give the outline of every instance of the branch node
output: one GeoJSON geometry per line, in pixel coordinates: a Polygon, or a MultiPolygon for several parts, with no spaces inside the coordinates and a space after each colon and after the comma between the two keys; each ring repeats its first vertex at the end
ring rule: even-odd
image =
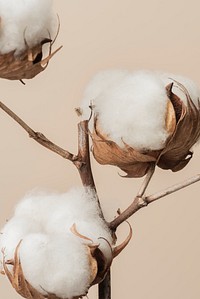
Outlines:
{"type": "Polygon", "coordinates": [[[78,156],[75,156],[73,162],[75,166],[76,166],[78,170],[82,170],[81,169],[85,163],[81,161],[76,157],[78,156]]]}
{"type": "Polygon", "coordinates": [[[137,197],[138,203],[138,208],[140,208],[148,206],[148,201],[145,200],[145,197],[137,197]]]}

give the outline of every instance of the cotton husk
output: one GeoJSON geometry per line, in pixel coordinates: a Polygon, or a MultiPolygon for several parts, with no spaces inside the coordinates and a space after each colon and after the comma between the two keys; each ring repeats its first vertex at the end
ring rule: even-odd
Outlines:
{"type": "Polygon", "coordinates": [[[99,207],[94,196],[94,191],[89,188],[78,188],[70,191],[64,194],[54,194],[36,193],[35,197],[32,192],[24,198],[16,207],[14,217],[8,221],[2,231],[1,238],[2,262],[1,273],[6,275],[14,288],[22,297],[29,299],[65,299],[80,298],[86,295],[89,289],[92,285],[100,283],[104,278],[110,267],[114,258],[125,248],[131,239],[132,235],[132,228],[123,243],[115,246],[116,238],[115,234],[111,232],[107,224],[100,214],[99,207]],[[71,224],[72,217],[76,221],[72,226],[71,224]],[[65,222],[61,210],[65,212],[65,222]],[[51,226],[48,223],[52,221],[51,226]],[[69,257],[73,254],[73,258],[69,257]],[[62,208],[60,211],[60,204],[62,208]]]}
{"type": "Polygon", "coordinates": [[[43,71],[44,71],[52,57],[60,48],[52,52],[52,46],[58,34],[60,25],[58,20],[53,12],[51,0],[42,1],[34,0],[20,1],[6,0],[1,0],[0,5],[0,78],[12,80],[16,80],[31,79],[43,71]],[[49,44],[48,54],[46,56],[46,48],[44,52],[43,45],[49,44]]]}
{"type": "MultiPolygon", "coordinates": [[[[127,246],[132,237],[132,230],[129,224],[130,231],[128,236],[123,243],[113,248],[112,248],[111,244],[106,243],[110,248],[110,258],[106,257],[101,250],[100,244],[95,244],[91,242],[92,240],[80,234],[77,230],[75,224],[71,230],[75,235],[85,241],[85,250],[87,251],[90,268],[90,286],[100,283],[104,278],[112,263],[113,258],[119,255],[123,249],[127,246]]],[[[3,260],[3,270],[0,274],[5,274],[8,278],[11,284],[18,294],[25,298],[30,299],[62,299],[54,294],[45,292],[40,292],[36,289],[29,283],[24,275],[22,265],[20,260],[19,253],[20,246],[22,241],[20,241],[15,251],[14,258],[7,261],[4,253],[3,260]],[[8,268],[12,265],[12,269],[8,268]]],[[[81,298],[87,294],[87,292],[76,296],[71,297],[68,299],[74,299],[81,298]]],[[[106,240],[103,241],[107,242],[106,240]]],[[[54,273],[51,274],[54,275],[54,273]]]]}
{"type": "Polygon", "coordinates": [[[45,39],[37,45],[31,48],[27,44],[25,50],[19,54],[15,56],[15,50],[5,54],[0,54],[0,77],[5,79],[14,80],[32,79],[41,72],[45,70],[49,62],[53,55],[61,49],[61,47],[56,50],[51,54],[51,45],[52,41],[49,38],[45,39]],[[43,51],[43,45],[49,42],[49,53],[46,58],[42,59],[43,51]]]}
{"type": "Polygon", "coordinates": [[[136,149],[124,143],[124,147],[121,147],[111,140],[102,131],[98,124],[98,114],[94,115],[94,129],[91,135],[93,145],[92,147],[92,151],[95,158],[100,164],[105,165],[107,164],[117,166],[126,173],[126,177],[141,177],[145,175],[152,164],[157,165],[163,169],[170,169],[174,172],[178,171],[185,167],[192,157],[191,147],[196,143],[200,136],[200,112],[199,101],[197,107],[193,102],[186,88],[178,82],[175,83],[183,92],[187,99],[187,105],[177,95],[173,93],[173,83],[166,86],[166,93],[168,98],[165,117],[165,129],[168,133],[168,137],[162,149],[158,150],[144,150],[144,151],[136,149]]]}

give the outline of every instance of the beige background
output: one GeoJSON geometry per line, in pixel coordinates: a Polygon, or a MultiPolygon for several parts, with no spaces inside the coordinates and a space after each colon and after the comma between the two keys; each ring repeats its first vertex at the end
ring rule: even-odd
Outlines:
{"type": "MultiPolygon", "coordinates": [[[[55,9],[60,16],[61,28],[57,44],[65,46],[61,52],[53,59],[45,72],[24,86],[18,82],[0,81],[0,98],[35,129],[41,131],[53,141],[71,151],[76,153],[76,126],[79,121],[73,109],[78,106],[86,83],[98,70],[111,68],[148,69],[165,70],[189,76],[200,84],[200,34],[199,1],[159,0],[55,0],[55,9]]],[[[199,257],[200,247],[200,200],[199,195],[200,185],[196,184],[189,188],[160,201],[139,212],[130,220],[134,231],[134,236],[129,246],[114,263],[112,272],[113,298],[161,299],[195,299],[200,297],[200,261],[199,257]]],[[[28,138],[24,131],[0,110],[1,157],[0,162],[0,226],[12,215],[13,207],[26,192],[36,187],[63,192],[72,186],[81,184],[75,168],[67,161],[43,148],[28,138]]],[[[93,162],[95,178],[103,206],[108,220],[113,218],[118,208],[124,209],[131,201],[138,189],[141,179],[132,180],[119,178],[118,169],[107,166],[103,167],[93,162]]],[[[157,171],[149,189],[150,193],[191,176],[199,172],[200,148],[196,148],[194,157],[188,166],[182,172],[174,174],[169,171],[157,171]]],[[[4,277],[0,277],[0,298],[14,299],[19,297],[12,289],[4,277]]],[[[124,239],[129,229],[125,223],[119,230],[119,240],[124,239]]],[[[96,298],[96,289],[94,286],[89,294],[89,298],[96,298]]]]}

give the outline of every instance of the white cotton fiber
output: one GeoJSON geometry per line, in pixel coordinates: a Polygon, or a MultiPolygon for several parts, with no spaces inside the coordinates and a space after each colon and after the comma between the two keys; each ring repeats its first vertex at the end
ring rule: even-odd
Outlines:
{"type": "Polygon", "coordinates": [[[107,89],[117,85],[127,74],[128,76],[128,71],[124,70],[110,70],[106,71],[103,71],[95,75],[86,88],[84,93],[84,97],[82,101],[83,117],[85,119],[89,119],[91,112],[90,108],[88,107],[92,104],[95,104],[97,96],[98,97],[99,96],[107,89]]]}
{"type": "Polygon", "coordinates": [[[196,83],[190,79],[184,76],[168,73],[159,73],[159,74],[165,85],[167,85],[170,83],[174,82],[173,88],[172,90],[187,106],[187,98],[184,91],[178,83],[182,84],[186,89],[195,105],[198,107],[198,102],[200,98],[200,90],[196,83]]]}
{"type": "Polygon", "coordinates": [[[27,234],[41,231],[41,229],[40,225],[36,222],[28,218],[22,217],[14,217],[10,220],[9,220],[1,231],[0,238],[0,248],[3,249],[5,256],[6,260],[13,259],[15,250],[20,241],[24,238],[27,234]]]}
{"type": "MultiPolygon", "coordinates": [[[[101,216],[100,210],[94,194],[92,190],[88,188],[75,188],[64,194],[46,194],[43,192],[30,193],[16,206],[14,217],[6,223],[0,236],[0,250],[5,249],[5,260],[13,259],[15,250],[20,241],[19,252],[20,259],[24,275],[28,282],[42,294],[52,293],[61,298],[70,298],[81,295],[86,293],[91,282],[91,264],[89,258],[88,245],[99,245],[100,249],[109,263],[112,259],[112,248],[113,243],[111,233],[101,216]],[[90,238],[90,240],[85,239],[90,238]]],[[[0,259],[2,264],[3,258],[3,253],[0,259]]]]}
{"type": "Polygon", "coordinates": [[[7,53],[14,50],[18,53],[25,48],[24,38],[30,47],[34,46],[40,42],[45,38],[49,38],[49,34],[53,38],[55,27],[55,16],[52,11],[52,0],[0,0],[0,16],[1,20],[0,27],[0,53],[7,53]]]}
{"type": "Polygon", "coordinates": [[[107,239],[112,244],[112,239],[109,231],[105,223],[100,216],[99,207],[93,193],[88,189],[86,193],[85,190],[81,188],[73,189],[68,192],[68,193],[58,196],[58,204],[56,208],[49,219],[46,226],[46,230],[51,233],[64,233],[69,232],[74,223],[79,233],[86,236],[96,242],[99,237],[103,237],[107,239]]]}
{"type": "Polygon", "coordinates": [[[61,298],[70,298],[86,293],[90,282],[90,273],[88,252],[85,246],[81,244],[79,240],[73,236],[61,235],[32,234],[26,237],[22,242],[20,248],[20,259],[24,274],[29,283],[41,293],[46,294],[46,292],[54,294],[61,298]]]}
{"type": "Polygon", "coordinates": [[[33,192],[35,191],[28,193],[18,204],[15,209],[15,216],[20,217],[28,217],[32,222],[32,220],[37,222],[43,228],[41,229],[45,229],[46,223],[47,223],[58,206],[58,200],[63,196],[60,194],[56,194],[52,193],[49,194],[45,192],[33,192]]]}
{"type": "MultiPolygon", "coordinates": [[[[162,148],[168,136],[168,134],[165,129],[165,120],[167,100],[166,90],[164,84],[157,74],[149,71],[140,71],[133,73],[123,73],[122,77],[118,76],[118,80],[113,80],[112,84],[106,87],[101,84],[97,89],[96,97],[92,86],[92,92],[94,107],[94,113],[98,115],[98,121],[99,129],[108,136],[111,140],[115,141],[118,145],[123,147],[125,143],[137,149],[144,150],[149,149],[154,150],[162,148]],[[99,87],[103,88],[99,93],[99,87]]],[[[91,99],[89,92],[85,92],[83,108],[85,106],[86,98],[91,99]]],[[[111,76],[115,77],[115,73],[108,72],[111,76]]],[[[98,77],[97,77],[97,87],[99,82],[98,77]]],[[[94,80],[91,85],[95,86],[94,80]]],[[[90,90],[90,84],[89,87],[85,90],[90,90]]],[[[121,74],[118,70],[116,74],[121,74]]],[[[109,78],[109,82],[111,82],[111,78],[109,78]]]]}
{"type": "Polygon", "coordinates": [[[92,238],[95,243],[98,237],[102,237],[107,238],[110,243],[111,241],[110,232],[100,216],[99,206],[93,193],[90,189],[78,188],[74,188],[66,193],[60,194],[47,194],[43,192],[32,192],[26,195],[20,203],[15,207],[15,217],[28,217],[31,221],[35,221],[39,224],[43,231],[50,233],[68,233],[73,225],[75,223],[80,230],[80,233],[92,238]]]}

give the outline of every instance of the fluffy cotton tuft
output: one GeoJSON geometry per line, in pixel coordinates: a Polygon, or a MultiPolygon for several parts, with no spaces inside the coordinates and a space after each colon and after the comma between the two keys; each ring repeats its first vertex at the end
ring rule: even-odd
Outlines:
{"type": "Polygon", "coordinates": [[[68,192],[63,194],[46,194],[43,192],[26,194],[28,195],[18,204],[15,210],[15,217],[22,218],[27,217],[32,222],[37,222],[42,228],[44,232],[51,233],[68,233],[75,222],[77,228],[80,233],[90,238],[96,242],[99,237],[103,237],[107,239],[111,242],[110,232],[100,216],[99,207],[93,192],[89,189],[76,188],[78,189],[72,189],[68,192]]]}
{"type": "Polygon", "coordinates": [[[7,260],[12,259],[14,255],[15,250],[20,241],[21,240],[27,235],[31,233],[41,232],[41,227],[38,223],[33,220],[32,221],[27,217],[14,217],[9,221],[8,221],[1,232],[0,241],[0,246],[5,252],[5,256],[7,260]]]}
{"type": "Polygon", "coordinates": [[[25,44],[24,39],[26,40],[27,44],[31,47],[41,42],[44,38],[48,38],[54,34],[55,28],[55,16],[52,11],[52,5],[53,1],[51,0],[0,0],[0,53],[3,54],[12,51],[16,50],[16,54],[25,49],[25,44]]]}
{"type": "MultiPolygon", "coordinates": [[[[94,111],[98,116],[98,121],[99,129],[107,135],[112,140],[122,147],[125,143],[138,149],[158,149],[162,148],[168,136],[168,134],[165,129],[165,117],[167,102],[167,97],[164,84],[158,75],[151,72],[143,71],[133,73],[119,72],[121,71],[112,72],[108,71],[106,77],[108,81],[113,83],[106,86],[106,88],[99,92],[99,88],[95,98],[93,91],[92,98],[93,96],[94,111]],[[112,80],[113,76],[117,77],[117,80],[112,80]]],[[[86,103],[91,97],[89,94],[90,87],[88,87],[84,101],[83,107],[87,107],[86,103]]],[[[97,78],[96,84],[98,85],[101,74],[95,78],[97,78]]],[[[95,86],[94,80],[91,86],[95,86]]]]}
{"type": "Polygon", "coordinates": [[[186,97],[183,90],[174,80],[176,80],[185,86],[195,104],[197,105],[200,94],[199,88],[189,79],[184,77],[171,74],[147,71],[142,71],[132,72],[116,70],[117,71],[105,71],[97,74],[88,86],[84,94],[82,104],[83,118],[88,120],[90,111],[88,107],[92,101],[93,107],[93,111],[98,120],[97,124],[97,128],[102,134],[107,135],[106,139],[110,139],[122,147],[126,144],[138,150],[157,150],[163,148],[169,135],[166,128],[166,112],[168,99],[165,87],[170,83],[174,82],[173,91],[176,94],[187,104],[186,97]]]}
{"type": "Polygon", "coordinates": [[[83,118],[88,119],[89,119],[90,115],[90,111],[88,108],[90,104],[96,104],[96,99],[107,89],[117,85],[124,77],[128,75],[128,71],[124,70],[111,70],[109,71],[103,71],[97,74],[92,78],[90,82],[86,88],[84,93],[84,97],[82,101],[83,114],[83,118]]]}
{"type": "Polygon", "coordinates": [[[24,274],[26,278],[32,285],[36,289],[42,294],[47,295],[47,292],[53,294],[61,298],[70,298],[86,293],[89,286],[90,275],[89,275],[90,271],[88,257],[88,253],[84,245],[80,243],[79,239],[70,235],[61,234],[57,235],[41,234],[30,234],[23,239],[20,248],[20,259],[24,274]]]}
{"type": "Polygon", "coordinates": [[[52,293],[61,298],[70,298],[84,294],[86,294],[91,282],[91,260],[88,252],[89,247],[85,245],[97,244],[106,258],[112,259],[112,236],[101,216],[98,204],[92,190],[81,188],[77,188],[63,194],[30,193],[17,205],[13,218],[7,222],[2,231],[0,237],[0,250],[4,249],[0,260],[3,261],[3,252],[6,260],[10,260],[14,258],[16,247],[20,243],[18,252],[25,277],[32,286],[42,294],[52,293]],[[84,236],[92,240],[86,240],[83,236],[84,236]]]}

